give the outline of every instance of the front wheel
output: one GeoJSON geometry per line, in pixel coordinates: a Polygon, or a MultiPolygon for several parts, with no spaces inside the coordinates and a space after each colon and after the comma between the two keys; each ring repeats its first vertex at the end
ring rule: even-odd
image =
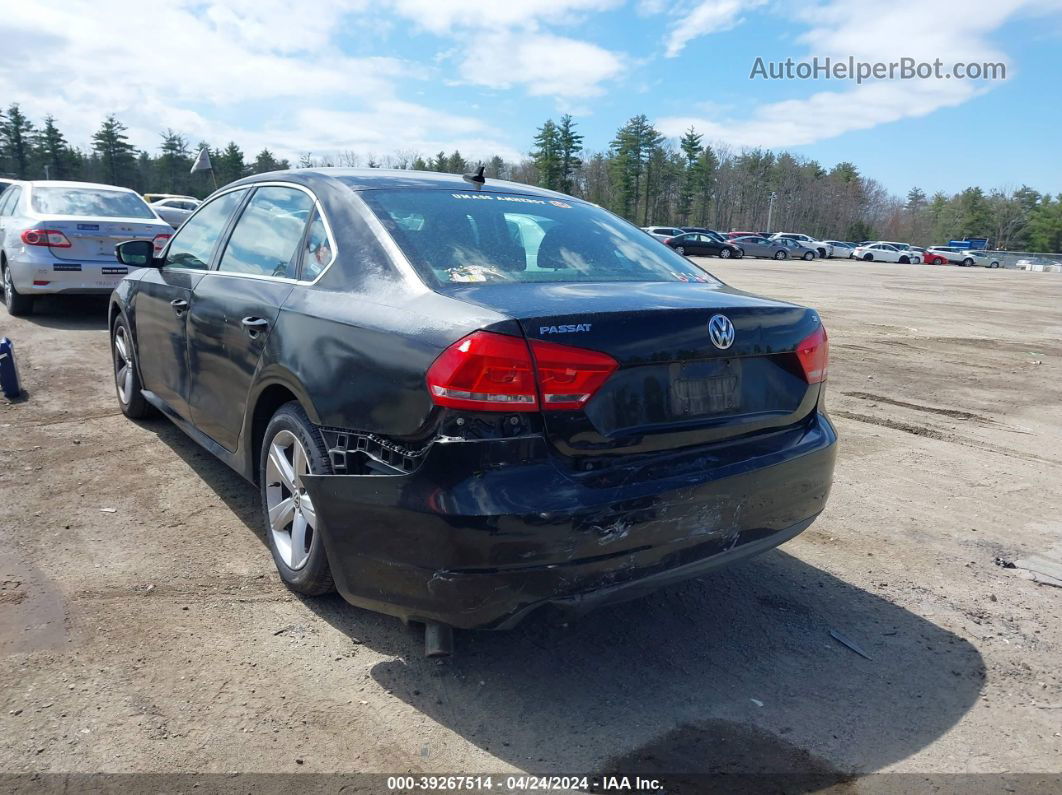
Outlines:
{"type": "Polygon", "coordinates": [[[11,316],[23,316],[31,314],[34,306],[34,297],[21,295],[14,286],[9,266],[3,266],[3,286],[5,307],[11,316]]]}
{"type": "Polygon", "coordinates": [[[783,260],[787,258],[787,252],[781,250],[774,253],[774,260],[783,260]]]}
{"type": "Polygon", "coordinates": [[[726,248],[721,249],[718,256],[721,258],[726,259],[731,257],[731,251],[726,248]]]}
{"type": "Polygon", "coordinates": [[[998,268],[1000,267],[1000,263],[998,261],[994,261],[990,263],[989,267],[992,268],[998,268]]]}
{"type": "Polygon", "coordinates": [[[910,260],[908,256],[901,256],[898,261],[902,264],[909,264],[910,260]]]}
{"type": "Polygon", "coordinates": [[[806,251],[803,256],[802,259],[806,261],[810,261],[815,258],[815,254],[811,251],[806,251]]]}
{"type": "Polygon", "coordinates": [[[112,329],[112,356],[115,384],[121,410],[126,417],[133,419],[141,419],[153,416],[158,412],[144,397],[136,366],[136,360],[132,337],[125,319],[119,315],[112,329]]]}
{"type": "Polygon", "coordinates": [[[970,267],[974,265],[974,260],[971,258],[968,258],[964,259],[962,264],[967,267],[970,267]]]}
{"type": "Polygon", "coordinates": [[[320,595],[334,591],[334,584],[323,543],[316,509],[302,479],[308,475],[332,474],[330,462],[322,440],[299,403],[292,401],[281,406],[269,422],[263,438],[259,464],[259,476],[264,522],[268,544],[281,578],[289,588],[304,595],[320,595]]]}

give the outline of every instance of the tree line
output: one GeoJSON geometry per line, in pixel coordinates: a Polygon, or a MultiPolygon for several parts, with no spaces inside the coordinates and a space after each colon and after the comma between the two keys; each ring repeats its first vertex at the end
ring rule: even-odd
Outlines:
{"type": "MultiPolygon", "coordinates": [[[[828,239],[859,241],[870,239],[898,240],[919,245],[941,244],[952,238],[988,237],[993,247],[1011,250],[1062,251],[1062,194],[1041,193],[1028,186],[1010,190],[970,187],[951,195],[939,191],[929,195],[917,186],[900,198],[848,161],[827,168],[815,160],[780,151],[757,148],[738,151],[709,143],[692,127],[675,142],[662,135],[645,115],[634,116],[618,129],[606,150],[586,150],[576,121],[568,115],[546,120],[535,132],[528,155],[515,163],[495,155],[483,160],[467,159],[458,151],[424,156],[413,151],[377,156],[348,151],[327,155],[303,154],[293,167],[335,166],[428,170],[464,174],[482,165],[487,176],[542,186],[587,199],[641,225],[701,226],[726,231],[797,231],[828,239]]],[[[178,131],[162,131],[156,151],[140,150],[128,141],[126,126],[112,114],[105,118],[86,151],[69,143],[51,115],[35,125],[15,103],[0,115],[0,173],[18,178],[82,180],[120,185],[144,192],[177,193],[203,197],[215,188],[209,173],[188,173],[198,151],[208,149],[218,186],[248,175],[292,167],[265,148],[251,160],[234,141],[217,148],[202,140],[194,145],[178,131]]]]}

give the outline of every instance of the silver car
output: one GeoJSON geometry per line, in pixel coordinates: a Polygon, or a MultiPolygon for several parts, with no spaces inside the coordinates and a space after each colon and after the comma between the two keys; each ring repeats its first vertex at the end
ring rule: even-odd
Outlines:
{"type": "Polygon", "coordinates": [[[175,229],[189,217],[200,204],[199,200],[192,197],[174,196],[154,201],[150,205],[154,212],[175,229]]]}
{"type": "Polygon", "coordinates": [[[685,230],[675,227],[650,226],[641,228],[654,237],[661,241],[686,234],[685,230]]]}
{"type": "MultiPolygon", "coordinates": [[[[739,247],[745,256],[772,258],[780,260],[789,258],[791,251],[796,251],[800,248],[791,246],[792,241],[785,239],[770,239],[758,236],[741,236],[730,240],[731,243],[739,247]]],[[[804,256],[802,252],[794,256],[804,256]]]]}
{"type": "Polygon", "coordinates": [[[7,310],[12,316],[31,313],[36,296],[58,293],[110,293],[130,269],[116,261],[114,249],[116,243],[134,238],[154,241],[156,251],[160,251],[172,234],[172,228],[158,217],[137,193],[129,189],[99,184],[44,180],[18,182],[7,188],[0,197],[0,267],[7,310]]]}

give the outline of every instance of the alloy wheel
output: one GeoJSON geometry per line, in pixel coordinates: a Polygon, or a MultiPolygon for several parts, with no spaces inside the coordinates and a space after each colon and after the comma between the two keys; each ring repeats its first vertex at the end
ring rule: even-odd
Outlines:
{"type": "Polygon", "coordinates": [[[124,405],[128,405],[133,395],[134,381],[134,372],[128,337],[124,326],[119,324],[114,335],[114,351],[115,381],[120,400],[124,405]]]}
{"type": "Polygon", "coordinates": [[[266,466],[266,502],[269,523],[275,547],[284,563],[292,570],[301,569],[307,562],[316,529],[316,513],[310,496],[306,491],[302,482],[303,477],[312,473],[307,452],[297,437],[291,431],[281,430],[273,438],[270,444],[266,466]]]}
{"type": "Polygon", "coordinates": [[[5,302],[10,306],[13,290],[13,285],[10,273],[10,268],[3,268],[3,289],[5,302]]]}

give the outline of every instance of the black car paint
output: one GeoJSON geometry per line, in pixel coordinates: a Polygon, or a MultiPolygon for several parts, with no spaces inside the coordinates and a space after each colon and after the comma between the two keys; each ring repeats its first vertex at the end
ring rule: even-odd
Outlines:
{"type": "Polygon", "coordinates": [[[685,254],[708,256],[719,256],[724,249],[728,251],[730,256],[737,257],[742,256],[739,248],[733,244],[713,239],[707,233],[687,233],[687,234],[674,237],[666,241],[667,245],[673,248],[682,248],[685,254]],[[709,237],[709,240],[700,240],[699,237],[709,237]]]}
{"type": "MultiPolygon", "coordinates": [[[[777,545],[810,523],[825,504],[832,478],[836,436],[823,408],[824,384],[812,385],[790,402],[726,423],[640,422],[636,412],[612,423],[592,413],[608,402],[591,401],[587,411],[511,416],[435,408],[425,387],[424,373],[444,348],[478,329],[601,349],[649,377],[668,361],[703,358],[737,361],[753,356],[777,357],[779,381],[792,366],[794,341],[820,324],[815,312],[721,286],[674,283],[455,285],[431,291],[407,268],[356,193],[382,188],[468,190],[468,183],[449,175],[344,172],[346,185],[324,171],[302,170],[244,178],[237,187],[278,181],[311,189],[330,222],[339,256],[314,284],[232,277],[212,271],[145,268],[124,280],[112,296],[111,318],[122,312],[132,330],[145,396],[185,431],[251,482],[256,479],[258,435],[280,400],[297,399],[326,438],[378,439],[411,452],[414,470],[389,474],[332,474],[306,478],[338,589],[352,603],[410,619],[432,619],[460,627],[509,626],[536,606],[551,603],[571,607],[638,593],[662,577],[689,576],[733,557],[777,545]],[[709,315],[724,308],[739,330],[733,350],[712,350],[702,329],[709,315]],[[549,337],[539,330],[547,317],[550,325],[591,323],[592,332],[549,337]],[[266,319],[269,328],[252,341],[240,321],[249,314],[266,319]],[[649,311],[661,332],[649,340],[631,319],[649,311]],[[180,312],[170,302],[188,301],[180,312]]],[[[484,189],[554,198],[562,195],[528,186],[489,182],[484,189]]],[[[623,390],[621,377],[605,387],[623,390]]]]}

